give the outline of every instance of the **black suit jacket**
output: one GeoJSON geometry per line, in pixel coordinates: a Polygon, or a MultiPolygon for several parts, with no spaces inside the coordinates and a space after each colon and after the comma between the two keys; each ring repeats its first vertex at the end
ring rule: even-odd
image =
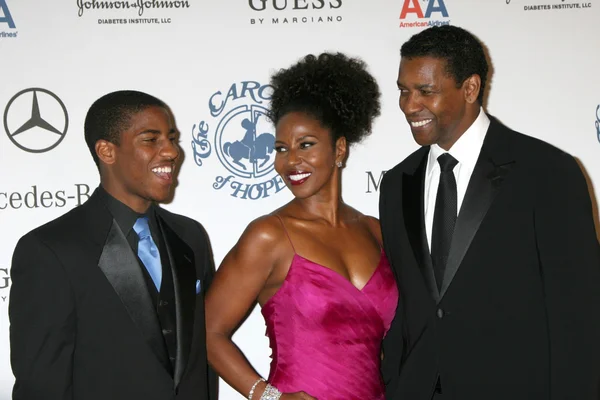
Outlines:
{"type": "Polygon", "coordinates": [[[424,176],[429,147],[419,149],[385,175],[381,185],[380,214],[385,249],[396,273],[402,300],[395,320],[384,342],[383,372],[388,400],[430,400],[439,375],[445,399],[598,400],[600,384],[600,249],[595,233],[590,199],[585,180],[573,157],[543,142],[510,130],[491,117],[491,123],[458,216],[442,288],[437,290],[425,233],[423,210],[424,176]]]}
{"type": "Polygon", "coordinates": [[[205,342],[204,293],[213,277],[213,263],[207,236],[200,224],[188,218],[157,208],[157,217],[165,242],[172,270],[176,302],[177,336],[177,359],[172,376],[164,367],[168,362],[158,319],[137,258],[97,191],[81,206],[25,235],[18,243],[14,252],[11,272],[13,284],[11,289],[9,311],[10,318],[11,362],[16,381],[13,391],[13,400],[130,400],[135,399],[154,400],[201,400],[216,399],[215,379],[207,366],[205,342]],[[201,293],[196,295],[196,280],[201,280],[201,293]]]}

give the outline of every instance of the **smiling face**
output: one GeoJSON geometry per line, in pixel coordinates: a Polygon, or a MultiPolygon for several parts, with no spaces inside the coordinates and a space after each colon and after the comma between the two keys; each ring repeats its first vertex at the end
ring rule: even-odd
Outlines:
{"type": "Polygon", "coordinates": [[[119,145],[100,139],[96,144],[96,151],[101,162],[102,185],[108,193],[134,210],[141,213],[146,211],[152,202],[163,202],[169,198],[173,182],[173,178],[180,150],[177,143],[178,135],[171,114],[163,107],[151,106],[131,116],[129,126],[126,130],[121,133],[119,145]]]}
{"type": "Polygon", "coordinates": [[[275,168],[296,198],[306,198],[316,194],[323,195],[336,192],[339,187],[339,169],[336,165],[338,161],[343,161],[346,151],[346,141],[344,137],[337,139],[335,144],[333,144],[330,130],[322,126],[319,121],[304,113],[298,112],[290,112],[283,116],[279,121],[276,127],[276,138],[275,147],[276,151],[275,168]]]}
{"type": "Polygon", "coordinates": [[[453,145],[475,120],[479,111],[477,100],[480,84],[479,76],[475,75],[468,78],[462,84],[457,82],[446,70],[446,63],[443,59],[431,57],[401,58],[398,80],[398,85],[400,92],[400,107],[409,123],[415,141],[422,146],[436,144],[447,150],[453,145]]]}

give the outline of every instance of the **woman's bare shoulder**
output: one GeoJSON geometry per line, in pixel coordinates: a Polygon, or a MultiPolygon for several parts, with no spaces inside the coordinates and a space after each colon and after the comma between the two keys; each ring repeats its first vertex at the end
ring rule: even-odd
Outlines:
{"type": "Polygon", "coordinates": [[[280,243],[284,233],[282,225],[277,215],[273,213],[262,216],[249,223],[240,238],[237,245],[240,246],[249,246],[257,248],[272,248],[280,243]]]}

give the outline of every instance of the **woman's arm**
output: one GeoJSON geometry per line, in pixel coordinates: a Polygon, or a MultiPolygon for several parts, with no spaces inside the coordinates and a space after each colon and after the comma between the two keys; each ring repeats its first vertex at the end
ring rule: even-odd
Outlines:
{"type": "MultiPolygon", "coordinates": [[[[208,357],[209,363],[225,381],[245,397],[247,397],[253,385],[260,378],[231,339],[232,334],[260,295],[276,291],[284,279],[272,276],[275,269],[282,264],[281,260],[289,250],[287,241],[282,241],[285,235],[279,222],[273,216],[261,217],[249,225],[237,243],[227,255],[218,269],[206,297],[206,332],[208,357]]],[[[255,388],[252,400],[259,400],[266,386],[265,382],[260,382],[255,388]]],[[[280,399],[313,399],[300,394],[284,395],[280,399]]]]}

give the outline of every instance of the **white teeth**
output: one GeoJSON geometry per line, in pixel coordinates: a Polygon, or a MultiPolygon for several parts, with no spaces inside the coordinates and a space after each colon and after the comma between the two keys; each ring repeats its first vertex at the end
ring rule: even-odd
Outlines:
{"type": "Polygon", "coordinates": [[[153,168],[152,171],[156,173],[171,173],[172,171],[172,167],[156,167],[158,168],[153,168]]]}
{"type": "Polygon", "coordinates": [[[432,120],[433,119],[428,119],[426,120],[410,122],[410,125],[413,127],[421,127],[431,122],[432,120]]]}
{"type": "Polygon", "coordinates": [[[300,174],[290,175],[289,178],[292,181],[299,181],[308,177],[312,174],[310,173],[303,173],[305,174],[300,174]]]}

